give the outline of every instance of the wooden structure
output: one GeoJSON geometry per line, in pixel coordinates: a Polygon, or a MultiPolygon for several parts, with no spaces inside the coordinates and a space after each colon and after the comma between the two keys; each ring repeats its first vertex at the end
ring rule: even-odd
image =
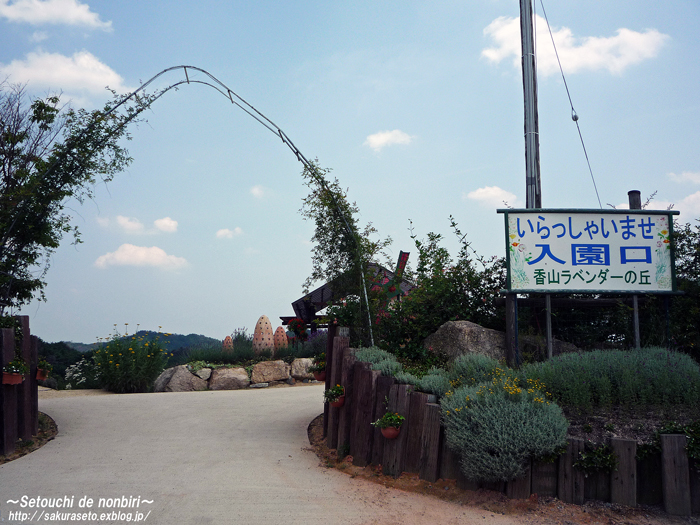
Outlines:
{"type": "Polygon", "coordinates": [[[14,452],[18,440],[28,441],[38,433],[38,383],[36,379],[39,341],[37,337],[30,335],[28,316],[19,316],[23,337],[18,342],[15,338],[15,330],[11,328],[0,329],[0,369],[13,360],[17,349],[24,360],[29,366],[29,372],[25,377],[23,382],[17,385],[10,385],[2,384],[0,391],[0,454],[7,455],[14,452]]]}
{"type": "Polygon", "coordinates": [[[326,437],[328,447],[350,453],[356,466],[381,465],[384,474],[398,477],[404,472],[417,473],[421,479],[433,482],[439,479],[455,479],[459,488],[474,490],[481,488],[500,491],[512,498],[527,498],[532,494],[556,497],[567,503],[582,504],[587,498],[631,506],[663,503],[668,514],[687,515],[700,513],[700,466],[689,460],[685,447],[685,436],[662,435],[662,453],[640,460],[636,458],[636,441],[612,438],[609,445],[618,457],[618,468],[612,472],[597,472],[587,476],[573,466],[584,446],[584,440],[569,438],[566,452],[551,462],[531,461],[525,477],[507,482],[487,483],[468,480],[461,471],[458,456],[446,446],[444,429],[440,421],[440,408],[434,396],[413,391],[410,385],[396,384],[394,378],[379,375],[378,371],[372,371],[367,363],[357,362],[347,338],[330,334],[327,356],[327,386],[339,384],[345,387],[346,399],[343,407],[330,409],[326,403],[326,437]],[[387,440],[370,423],[380,418],[387,410],[397,412],[406,418],[397,439],[387,440]]]}

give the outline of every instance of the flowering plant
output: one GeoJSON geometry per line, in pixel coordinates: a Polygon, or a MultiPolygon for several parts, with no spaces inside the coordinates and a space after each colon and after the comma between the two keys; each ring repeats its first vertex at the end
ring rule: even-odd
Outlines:
{"type": "Polygon", "coordinates": [[[406,418],[394,412],[386,412],[381,418],[371,424],[376,427],[381,428],[390,428],[388,427],[400,428],[406,418]]]}
{"type": "Polygon", "coordinates": [[[319,355],[314,357],[312,366],[310,366],[308,370],[312,373],[325,371],[326,367],[326,356],[325,352],[319,355]]]}
{"type": "Polygon", "coordinates": [[[23,358],[15,355],[15,358],[4,366],[3,372],[10,373],[25,375],[29,372],[29,368],[23,358]]]}
{"type": "Polygon", "coordinates": [[[307,330],[306,324],[303,319],[299,318],[292,318],[288,323],[288,327],[291,331],[295,333],[296,337],[301,338],[299,339],[306,340],[306,328],[307,330]]]}
{"type": "Polygon", "coordinates": [[[335,386],[328,389],[324,392],[324,398],[325,402],[330,402],[328,403],[336,402],[341,396],[345,395],[345,389],[340,384],[335,386]]]}
{"type": "Polygon", "coordinates": [[[53,367],[44,357],[40,357],[38,361],[37,368],[45,371],[50,372],[52,371],[53,367]]]}

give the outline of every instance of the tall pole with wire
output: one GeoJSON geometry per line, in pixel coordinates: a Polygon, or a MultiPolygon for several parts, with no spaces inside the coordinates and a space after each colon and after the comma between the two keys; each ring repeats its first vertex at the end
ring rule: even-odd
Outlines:
{"type": "Polygon", "coordinates": [[[522,49],[522,72],[524,96],[524,120],[525,142],[526,176],[526,208],[541,208],[540,164],[539,157],[539,131],[538,124],[536,67],[534,42],[532,8],[531,0],[520,0],[521,45],[522,49]]]}

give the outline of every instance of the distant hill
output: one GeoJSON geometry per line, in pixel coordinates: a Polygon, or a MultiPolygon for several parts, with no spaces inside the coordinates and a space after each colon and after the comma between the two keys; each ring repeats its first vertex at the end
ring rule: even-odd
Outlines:
{"type": "MultiPolygon", "coordinates": [[[[196,334],[183,335],[179,334],[172,334],[166,337],[161,333],[143,330],[127,337],[133,337],[134,335],[138,338],[143,337],[146,341],[150,341],[159,336],[162,344],[167,351],[174,351],[183,348],[195,346],[200,346],[221,345],[223,341],[202,335],[196,334]]],[[[63,342],[69,347],[83,353],[90,351],[100,346],[99,343],[90,344],[70,342],[63,342]]]]}

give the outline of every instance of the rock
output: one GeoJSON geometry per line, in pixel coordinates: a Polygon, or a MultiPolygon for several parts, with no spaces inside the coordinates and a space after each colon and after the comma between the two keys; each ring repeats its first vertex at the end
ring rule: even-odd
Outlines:
{"type": "Polygon", "coordinates": [[[290,365],[281,360],[271,361],[261,362],[254,365],[251,377],[252,383],[261,383],[273,381],[284,381],[290,377],[290,365]]]}
{"type": "Polygon", "coordinates": [[[210,390],[233,390],[247,388],[250,383],[247,372],[244,368],[219,368],[214,370],[209,381],[209,386],[210,390]]]}
{"type": "Polygon", "coordinates": [[[313,365],[313,360],[309,358],[297,358],[292,362],[291,367],[291,375],[295,380],[314,379],[313,373],[311,373],[307,370],[313,365]]]}
{"type": "Polygon", "coordinates": [[[199,370],[194,374],[196,375],[205,381],[209,379],[212,374],[212,369],[210,368],[203,368],[199,370]]]}
{"type": "Polygon", "coordinates": [[[441,326],[436,332],[425,339],[423,347],[434,353],[443,353],[453,360],[460,355],[472,353],[479,353],[499,360],[505,357],[505,333],[485,328],[468,321],[449,321],[441,326]]]}
{"type": "Polygon", "coordinates": [[[294,385],[296,382],[294,378],[292,377],[290,377],[284,382],[289,385],[294,385]]]}
{"type": "Polygon", "coordinates": [[[269,385],[269,383],[265,382],[263,383],[257,383],[251,384],[250,383],[249,388],[267,388],[269,385]]]}
{"type": "Polygon", "coordinates": [[[165,370],[161,373],[155,381],[154,386],[154,392],[164,392],[167,385],[175,372],[175,367],[172,367],[165,370]]]}
{"type": "Polygon", "coordinates": [[[174,368],[174,373],[165,387],[163,391],[168,392],[181,392],[207,390],[208,388],[207,381],[200,378],[190,372],[186,365],[181,365],[174,368]]]}
{"type": "MultiPolygon", "coordinates": [[[[449,321],[441,326],[436,332],[425,339],[423,347],[434,353],[444,353],[452,360],[461,355],[472,353],[484,354],[497,360],[505,359],[505,333],[495,330],[485,328],[468,321],[449,321]]],[[[531,336],[519,336],[519,348],[521,356],[529,356],[529,360],[543,360],[546,356],[546,342],[543,337],[531,336]]],[[[553,344],[553,355],[558,355],[562,353],[579,351],[576,346],[554,339],[553,344]]]]}

